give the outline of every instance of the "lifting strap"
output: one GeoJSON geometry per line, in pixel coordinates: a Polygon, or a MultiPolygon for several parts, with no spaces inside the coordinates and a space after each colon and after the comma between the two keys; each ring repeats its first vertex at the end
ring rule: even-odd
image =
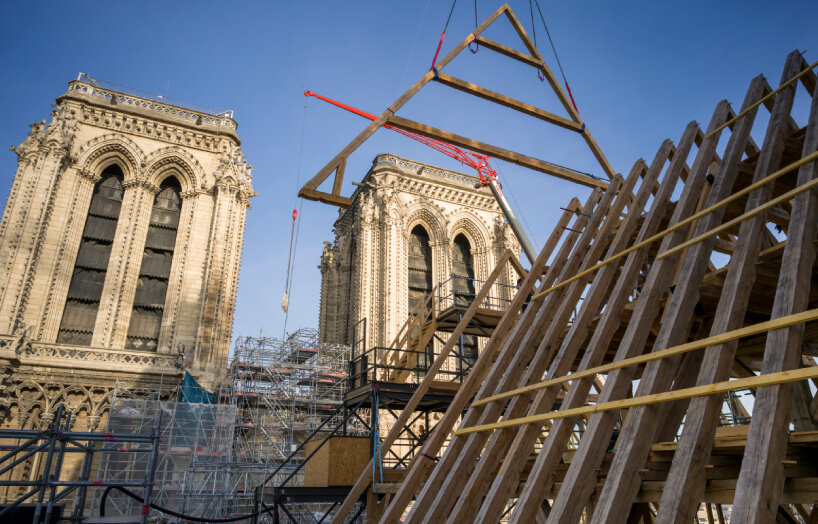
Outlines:
{"type": "Polygon", "coordinates": [[[452,15],[456,2],[456,0],[454,0],[449,14],[438,44],[430,69],[434,70],[437,59],[439,55],[449,22],[450,22],[452,15]]]}

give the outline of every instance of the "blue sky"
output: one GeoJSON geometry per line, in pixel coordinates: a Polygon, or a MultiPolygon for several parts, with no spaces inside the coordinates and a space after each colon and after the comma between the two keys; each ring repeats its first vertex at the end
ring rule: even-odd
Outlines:
{"type": "MultiPolygon", "coordinates": [[[[254,167],[254,185],[259,194],[248,217],[234,335],[283,334],[284,316],[279,306],[284,288],[291,216],[298,184],[311,177],[366,125],[364,120],[311,98],[304,110],[303,90],[307,88],[376,114],[397,99],[429,66],[451,3],[443,0],[348,2],[17,2],[4,5],[0,46],[6,59],[0,91],[3,116],[0,141],[5,146],[23,142],[30,123],[47,117],[54,99],[80,71],[104,80],[213,107],[234,110],[245,155],[254,167]]],[[[695,118],[704,128],[716,103],[725,97],[738,108],[750,79],[761,72],[777,85],[787,52],[805,49],[807,62],[818,60],[815,24],[818,2],[579,2],[540,2],[582,117],[616,170],[625,174],[640,156],[650,160],[665,137],[678,140],[685,125],[695,118]]],[[[432,83],[400,111],[400,115],[540,158],[597,174],[603,174],[579,137],[432,83]]],[[[288,329],[317,325],[320,278],[317,268],[323,240],[330,240],[337,209],[322,203],[303,203],[288,329]]],[[[538,247],[550,232],[561,207],[574,195],[584,199],[588,189],[494,160],[493,164],[538,247]]],[[[556,98],[532,69],[481,49],[477,54],[462,53],[446,72],[561,114],[556,98]]],[[[351,181],[360,180],[376,154],[389,152],[451,169],[467,170],[453,161],[387,130],[379,131],[349,159],[343,194],[351,194],[351,181]]],[[[474,3],[462,0],[456,5],[441,57],[474,28],[474,3]]],[[[7,196],[16,167],[16,155],[5,149],[0,156],[0,187],[7,196]]],[[[501,18],[485,36],[522,50],[507,22],[501,18]]],[[[535,29],[540,50],[556,73],[557,67],[539,20],[535,29]]],[[[531,34],[528,0],[509,2],[531,34]]],[[[479,1],[478,14],[481,22],[501,3],[479,1]]],[[[796,103],[796,121],[804,126],[807,107],[803,93],[796,103]]],[[[757,124],[754,136],[760,144],[764,127],[757,124]]]]}

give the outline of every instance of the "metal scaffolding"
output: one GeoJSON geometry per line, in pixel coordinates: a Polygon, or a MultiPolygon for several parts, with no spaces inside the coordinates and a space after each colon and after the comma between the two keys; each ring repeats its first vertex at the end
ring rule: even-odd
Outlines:
{"type": "MultiPolygon", "coordinates": [[[[148,452],[129,452],[116,442],[106,442],[102,447],[119,449],[105,455],[99,465],[98,478],[105,482],[128,482],[152,476],[154,489],[153,499],[156,504],[190,515],[229,517],[236,511],[232,502],[235,487],[224,481],[229,477],[220,471],[232,463],[232,445],[235,417],[234,406],[142,399],[113,397],[107,428],[108,433],[144,434],[150,432],[160,417],[162,421],[160,431],[159,450],[155,464],[151,464],[148,452]],[[210,471],[219,471],[218,479],[210,471]]],[[[111,492],[107,498],[107,513],[113,515],[131,515],[140,513],[141,503],[119,492],[111,492]]],[[[92,507],[98,507],[101,492],[96,491],[92,507]]]]}
{"type": "Polygon", "coordinates": [[[88,489],[107,490],[114,488],[128,488],[140,494],[143,501],[130,514],[139,516],[139,521],[144,524],[149,512],[141,510],[155,500],[155,474],[160,442],[160,427],[162,423],[162,412],[137,432],[79,432],[70,430],[72,414],[61,404],[57,409],[54,420],[46,430],[0,430],[0,440],[17,440],[17,445],[4,446],[0,458],[0,476],[11,471],[15,466],[33,458],[45,458],[38,480],[8,479],[0,481],[0,485],[20,487],[20,497],[0,507],[0,522],[21,521],[31,517],[33,522],[47,522],[66,520],[79,523],[84,519],[88,489]],[[140,474],[91,479],[92,463],[100,454],[106,463],[112,454],[145,463],[140,474]],[[78,478],[66,478],[63,469],[66,453],[82,453],[82,465],[78,478]]]}
{"type": "MultiPolygon", "coordinates": [[[[101,513],[103,503],[106,516],[142,516],[143,502],[107,486],[127,487],[139,497],[149,496],[152,503],[179,513],[206,518],[229,518],[253,514],[264,508],[260,490],[296,488],[303,485],[304,444],[311,440],[321,441],[344,426],[344,434],[368,434],[362,418],[354,420],[344,407],[350,347],[317,343],[317,330],[301,329],[286,339],[241,337],[237,340],[234,357],[214,403],[186,402],[178,387],[138,390],[118,386],[114,391],[105,433],[70,433],[60,417],[48,431],[0,431],[0,438],[27,438],[32,449],[15,445],[1,461],[21,462],[14,455],[44,454],[49,461],[41,481],[3,481],[8,485],[20,486],[20,502],[36,500],[43,515],[59,502],[59,512],[74,506],[72,519],[78,521],[90,513],[101,513]],[[64,451],[84,452],[87,456],[79,480],[61,480],[59,472],[64,451]],[[90,442],[82,446],[71,444],[77,439],[90,442]]],[[[271,522],[279,511],[300,522],[311,522],[338,504],[312,495],[288,501],[286,509],[271,508],[256,517],[258,522],[271,522]]],[[[180,523],[180,518],[152,509],[146,515],[180,523]]]]}
{"type": "MultiPolygon", "coordinates": [[[[288,459],[293,467],[303,460],[303,452],[290,459],[293,451],[328,417],[335,418],[328,423],[329,428],[340,422],[342,414],[337,413],[343,402],[350,351],[348,346],[318,343],[318,330],[301,328],[286,339],[262,337],[241,337],[237,339],[234,357],[219,395],[221,403],[235,407],[237,413],[235,447],[236,462],[255,465],[272,470],[288,459]]],[[[286,477],[288,467],[281,470],[282,479],[286,477]]],[[[300,483],[300,476],[293,479],[295,486],[300,483]]]]}

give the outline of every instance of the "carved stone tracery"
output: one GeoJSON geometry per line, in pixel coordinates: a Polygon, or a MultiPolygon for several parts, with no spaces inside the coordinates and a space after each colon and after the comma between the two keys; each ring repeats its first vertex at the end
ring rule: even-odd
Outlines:
{"type": "MultiPolygon", "coordinates": [[[[452,267],[452,242],[457,234],[464,233],[470,243],[475,266],[475,278],[485,278],[493,268],[498,255],[507,247],[519,254],[516,239],[496,230],[495,221],[503,222],[501,210],[487,189],[475,189],[476,178],[407,160],[393,155],[379,155],[353,195],[351,207],[340,211],[334,226],[335,241],[324,245],[320,266],[322,277],[319,328],[321,341],[350,344],[349,326],[367,317],[367,343],[369,347],[389,344],[408,314],[408,245],[410,233],[415,226],[422,225],[429,234],[432,251],[433,285],[449,280],[452,267]]],[[[513,283],[510,272],[500,278],[502,283],[513,283]]]]}

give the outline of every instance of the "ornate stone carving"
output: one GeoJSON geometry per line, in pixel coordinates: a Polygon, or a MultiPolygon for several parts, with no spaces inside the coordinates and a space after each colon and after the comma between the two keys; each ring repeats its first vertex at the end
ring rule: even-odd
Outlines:
{"type": "Polygon", "coordinates": [[[29,344],[19,352],[21,357],[43,359],[55,363],[60,360],[64,360],[78,363],[83,362],[95,362],[111,364],[119,364],[170,369],[171,368],[178,368],[176,355],[159,354],[152,352],[142,352],[118,350],[107,350],[96,348],[89,348],[68,346],[61,344],[29,344]]]}
{"type": "Polygon", "coordinates": [[[32,155],[37,152],[44,142],[45,138],[47,135],[47,128],[45,120],[34,123],[30,125],[30,131],[27,137],[22,143],[17,146],[11,146],[10,149],[16,153],[20,159],[31,160],[32,155]]]}
{"type": "MultiPolygon", "coordinates": [[[[432,251],[433,285],[448,279],[451,270],[452,240],[459,233],[465,233],[471,244],[477,278],[488,276],[496,260],[495,252],[509,246],[518,253],[520,247],[493,233],[495,220],[504,221],[499,207],[488,190],[474,188],[477,178],[408,160],[389,154],[377,156],[355,193],[351,207],[339,211],[339,216],[334,225],[335,242],[325,244],[319,265],[322,275],[319,330],[323,342],[348,343],[348,326],[367,317],[367,340],[370,347],[389,343],[408,314],[408,245],[410,232],[417,225],[424,227],[429,234],[432,251]]],[[[510,275],[501,280],[508,282],[510,275]]]]}
{"type": "Polygon", "coordinates": [[[0,370],[0,423],[10,427],[41,427],[49,422],[60,403],[76,414],[78,428],[94,430],[104,427],[107,407],[115,382],[148,389],[177,382],[188,369],[207,387],[215,385],[229,349],[246,210],[253,195],[251,168],[240,149],[232,114],[212,115],[100,88],[86,81],[71,82],[68,92],[57,99],[50,124],[35,122],[25,140],[13,149],[18,156],[18,168],[0,229],[0,370]],[[70,283],[85,228],[104,226],[88,220],[92,194],[103,170],[114,163],[123,170],[125,197],[121,206],[96,317],[99,337],[93,346],[56,343],[70,283]],[[124,350],[151,219],[153,198],[163,178],[172,172],[182,186],[182,206],[159,341],[157,352],[124,350]],[[199,354],[195,349],[207,345],[208,353],[199,354]],[[203,283],[202,275],[209,275],[209,284],[203,283]]]}
{"type": "Polygon", "coordinates": [[[252,187],[252,166],[247,162],[246,158],[242,153],[239,147],[225,147],[219,156],[219,163],[213,174],[216,186],[224,189],[235,190],[241,200],[249,200],[249,198],[256,195],[252,187]]]}

